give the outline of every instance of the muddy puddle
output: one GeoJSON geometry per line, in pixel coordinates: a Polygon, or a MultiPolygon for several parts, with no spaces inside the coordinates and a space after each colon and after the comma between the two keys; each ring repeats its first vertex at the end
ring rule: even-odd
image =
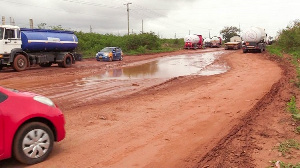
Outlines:
{"type": "Polygon", "coordinates": [[[136,64],[132,66],[109,70],[100,74],[80,79],[66,83],[58,83],[50,89],[41,91],[42,90],[36,90],[36,92],[41,92],[58,102],[68,99],[69,101],[76,102],[76,104],[63,104],[63,110],[69,109],[86,104],[87,103],[96,101],[99,103],[103,101],[128,95],[162,83],[169,79],[180,76],[193,75],[212,75],[226,72],[229,68],[228,66],[214,63],[215,60],[219,58],[223,51],[219,51],[217,52],[211,52],[192,55],[182,55],[160,58],[144,64],[136,64]],[[57,90],[64,90],[59,94],[57,94],[57,90]]]}
{"type": "Polygon", "coordinates": [[[119,80],[136,79],[159,78],[167,78],[169,79],[174,77],[192,75],[201,75],[205,76],[219,74],[226,72],[230,68],[225,64],[213,64],[213,62],[224,52],[221,51],[217,52],[211,52],[199,54],[191,55],[181,55],[169,57],[161,58],[157,60],[147,63],[135,66],[121,68],[108,70],[104,73],[89,77],[82,80],[108,80],[115,79],[119,80]]]}

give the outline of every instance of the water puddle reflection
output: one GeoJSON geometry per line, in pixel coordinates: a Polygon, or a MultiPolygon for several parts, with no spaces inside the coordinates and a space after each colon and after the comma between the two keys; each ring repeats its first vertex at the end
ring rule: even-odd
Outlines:
{"type": "Polygon", "coordinates": [[[211,64],[224,52],[219,51],[217,52],[213,52],[191,55],[181,55],[170,57],[161,58],[157,60],[137,66],[127,67],[116,69],[107,70],[106,72],[90,77],[83,79],[86,80],[108,80],[115,79],[119,80],[134,79],[157,78],[171,78],[180,76],[193,75],[213,75],[223,73],[227,71],[229,68],[226,64],[221,65],[215,64],[217,65],[211,64]]]}

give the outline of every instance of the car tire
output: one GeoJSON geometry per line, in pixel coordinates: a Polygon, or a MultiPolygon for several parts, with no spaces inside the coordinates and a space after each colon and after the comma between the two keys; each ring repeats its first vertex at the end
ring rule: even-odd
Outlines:
{"type": "Polygon", "coordinates": [[[22,163],[29,164],[35,164],[43,161],[48,157],[52,150],[53,149],[54,137],[52,130],[45,124],[38,122],[32,122],[24,125],[18,130],[15,136],[13,144],[13,154],[16,159],[22,163]]]}

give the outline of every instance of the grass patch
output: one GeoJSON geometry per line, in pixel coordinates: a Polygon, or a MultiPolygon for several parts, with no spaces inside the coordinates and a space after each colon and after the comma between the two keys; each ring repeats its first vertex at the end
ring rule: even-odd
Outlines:
{"type": "Polygon", "coordinates": [[[283,57],[282,51],[281,47],[280,47],[277,45],[269,45],[271,46],[267,46],[267,48],[266,48],[269,53],[273,55],[280,56],[278,57],[283,57]]]}
{"type": "Polygon", "coordinates": [[[296,133],[300,134],[300,127],[299,125],[296,129],[296,133]]]}
{"type": "Polygon", "coordinates": [[[292,96],[290,100],[287,104],[287,111],[291,113],[292,114],[299,114],[299,110],[296,105],[296,100],[295,96],[292,96]]]}
{"type": "MultiPolygon", "coordinates": [[[[279,161],[280,168],[300,168],[300,163],[293,164],[289,163],[285,163],[281,161],[279,161]]],[[[272,165],[273,166],[268,167],[271,168],[276,167],[276,165],[275,165],[277,161],[271,161],[272,165]]]]}
{"type": "Polygon", "coordinates": [[[275,149],[276,149],[280,152],[281,152],[284,157],[286,155],[286,153],[290,153],[290,150],[293,149],[300,150],[300,144],[297,140],[293,139],[288,139],[290,140],[287,140],[283,142],[280,143],[279,146],[275,147],[275,149]]]}

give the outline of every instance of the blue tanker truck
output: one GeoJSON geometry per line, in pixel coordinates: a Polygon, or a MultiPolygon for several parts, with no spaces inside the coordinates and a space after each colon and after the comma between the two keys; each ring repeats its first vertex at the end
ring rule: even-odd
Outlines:
{"type": "Polygon", "coordinates": [[[75,49],[78,44],[78,40],[73,31],[48,30],[42,29],[35,29],[19,28],[18,26],[6,25],[0,25],[0,70],[4,67],[11,67],[17,71],[22,71],[31,66],[39,65],[42,67],[49,67],[53,64],[58,64],[58,66],[66,68],[71,67],[75,62],[75,55],[76,57],[75,49]]]}

